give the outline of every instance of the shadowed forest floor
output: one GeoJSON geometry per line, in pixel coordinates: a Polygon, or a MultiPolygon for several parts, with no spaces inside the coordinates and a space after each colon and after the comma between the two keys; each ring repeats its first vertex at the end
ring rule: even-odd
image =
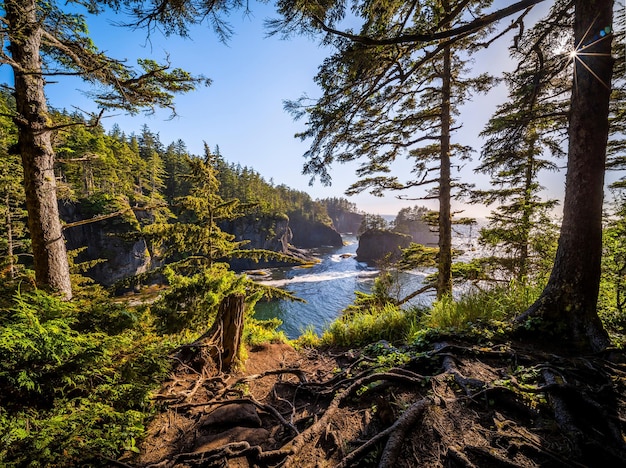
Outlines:
{"type": "Polygon", "coordinates": [[[307,349],[297,351],[285,344],[270,344],[249,349],[243,371],[230,375],[217,373],[203,360],[181,363],[156,396],[163,408],[149,428],[149,434],[137,459],[120,461],[121,466],[172,468],[193,467],[371,467],[626,467],[626,355],[616,350],[588,357],[567,357],[513,343],[485,346],[450,340],[432,345],[427,351],[397,349],[384,341],[361,350],[307,349]]]}

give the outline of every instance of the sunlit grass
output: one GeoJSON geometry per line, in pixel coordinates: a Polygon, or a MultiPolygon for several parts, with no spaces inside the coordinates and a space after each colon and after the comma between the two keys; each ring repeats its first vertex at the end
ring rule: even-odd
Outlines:
{"type": "Polygon", "coordinates": [[[284,332],[277,329],[283,322],[277,318],[266,320],[259,320],[250,317],[246,319],[242,341],[247,345],[253,346],[268,343],[287,343],[289,341],[284,332]]]}
{"type": "Polygon", "coordinates": [[[430,331],[463,332],[471,328],[480,328],[479,324],[501,324],[524,312],[539,296],[543,285],[536,284],[530,285],[517,282],[512,282],[507,284],[483,290],[474,290],[455,300],[448,296],[436,302],[429,308],[415,308],[404,310],[390,303],[383,306],[375,306],[345,314],[330,324],[319,338],[312,329],[305,330],[302,336],[297,340],[301,346],[334,345],[341,346],[358,347],[384,340],[399,344],[412,342],[430,331]]]}
{"type": "Polygon", "coordinates": [[[362,346],[382,340],[393,342],[405,342],[407,338],[407,333],[416,326],[420,318],[421,310],[415,309],[408,311],[403,310],[392,304],[388,304],[380,308],[374,307],[363,311],[347,314],[332,322],[321,338],[323,344],[343,346],[362,346]]]}
{"type": "Polygon", "coordinates": [[[506,321],[524,312],[539,296],[543,286],[536,284],[527,284],[513,281],[505,285],[497,286],[484,290],[475,290],[464,295],[457,300],[447,296],[434,303],[429,313],[425,315],[422,324],[426,328],[464,330],[480,321],[506,321]]]}
{"type": "Polygon", "coordinates": [[[303,348],[310,348],[317,347],[321,345],[321,339],[319,335],[315,331],[314,327],[311,325],[305,329],[297,339],[292,342],[296,349],[303,348]]]}

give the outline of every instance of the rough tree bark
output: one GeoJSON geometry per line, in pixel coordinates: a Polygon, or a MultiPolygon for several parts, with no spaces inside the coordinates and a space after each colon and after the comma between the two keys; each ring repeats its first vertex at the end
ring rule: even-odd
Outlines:
{"type": "Polygon", "coordinates": [[[611,55],[612,34],[608,28],[612,28],[613,0],[575,0],[574,36],[578,51],[574,60],[574,77],[569,126],[568,162],[562,224],[555,262],[549,281],[541,296],[518,320],[522,321],[529,317],[541,317],[552,330],[560,335],[563,341],[579,349],[600,350],[610,342],[597,313],[597,302],[600,282],[602,238],[602,211],[608,126],[609,101],[613,62],[611,55]]]}
{"type": "Polygon", "coordinates": [[[14,119],[18,129],[18,144],[22,158],[26,204],[28,215],[28,225],[32,242],[36,280],[38,286],[59,292],[66,299],[71,299],[72,295],[68,260],[58,211],[55,176],[53,171],[54,155],[51,143],[50,123],[44,91],[44,80],[40,53],[42,33],[37,16],[37,0],[10,0],[4,2],[5,18],[9,30],[10,50],[15,81],[15,95],[17,115],[14,119]]]}
{"type": "MultiPolygon", "coordinates": [[[[440,161],[439,200],[439,242],[437,292],[437,300],[452,293],[452,230],[451,207],[451,162],[450,158],[451,106],[452,67],[451,62],[452,51],[449,45],[444,48],[443,55],[441,122],[440,161]]],[[[450,6],[446,2],[443,7],[448,11],[450,6]]]]}
{"type": "Polygon", "coordinates": [[[207,332],[197,341],[209,346],[209,353],[220,371],[228,372],[240,362],[240,348],[244,322],[245,299],[243,295],[239,294],[232,294],[224,298],[220,304],[218,312],[215,321],[208,332],[207,332]]]}

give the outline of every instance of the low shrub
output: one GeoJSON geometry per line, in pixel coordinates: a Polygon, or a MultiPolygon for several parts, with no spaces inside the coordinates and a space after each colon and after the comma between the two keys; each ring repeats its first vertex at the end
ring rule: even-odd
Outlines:
{"type": "Polygon", "coordinates": [[[504,286],[500,285],[483,290],[475,289],[463,295],[457,299],[447,296],[433,303],[431,308],[422,321],[422,326],[427,328],[465,330],[477,322],[498,321],[508,320],[525,311],[539,296],[543,286],[536,284],[529,284],[513,281],[504,286]]]}
{"type": "MultiPolygon", "coordinates": [[[[16,293],[10,308],[0,308],[0,466],[105,466],[107,458],[116,458],[125,450],[136,451],[136,442],[142,435],[145,422],[151,412],[150,393],[169,370],[168,353],[175,344],[155,334],[147,317],[136,317],[123,323],[129,328],[112,327],[113,334],[98,330],[86,330],[84,320],[90,315],[89,311],[38,290],[27,294],[16,293]]],[[[97,323],[103,323],[107,308],[104,303],[94,308],[97,323]]],[[[118,306],[110,308],[112,321],[124,315],[118,306]]]]}

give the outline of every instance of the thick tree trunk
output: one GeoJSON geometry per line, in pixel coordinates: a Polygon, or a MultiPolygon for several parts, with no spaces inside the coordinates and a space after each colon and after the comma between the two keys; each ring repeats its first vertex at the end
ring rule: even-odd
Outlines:
{"type": "Polygon", "coordinates": [[[40,53],[41,43],[41,31],[36,12],[36,0],[10,0],[4,2],[6,20],[9,26],[10,52],[14,62],[15,94],[17,115],[15,119],[18,129],[18,144],[22,158],[26,203],[37,285],[59,292],[68,300],[72,297],[68,260],[58,211],[55,176],[53,171],[54,155],[51,143],[51,132],[45,96],[40,53]]]}
{"type": "Polygon", "coordinates": [[[521,225],[520,227],[521,231],[519,241],[518,265],[517,280],[521,282],[525,279],[528,273],[529,248],[530,240],[530,230],[532,219],[532,213],[535,209],[532,204],[533,186],[535,171],[534,172],[535,160],[535,154],[536,138],[532,136],[529,147],[527,151],[526,160],[525,177],[521,225]]]}
{"type": "Polygon", "coordinates": [[[555,263],[548,284],[539,299],[519,320],[534,316],[542,317],[553,333],[558,332],[564,342],[580,349],[600,350],[608,344],[608,337],[597,314],[597,303],[600,279],[602,236],[602,211],[608,125],[609,101],[613,62],[611,55],[612,34],[605,34],[612,25],[613,0],[576,0],[574,30],[578,53],[576,57],[569,127],[568,162],[562,224],[555,263]]]}
{"type": "Polygon", "coordinates": [[[446,46],[443,52],[442,95],[441,116],[440,170],[439,193],[439,244],[437,292],[437,299],[441,298],[452,293],[452,231],[451,208],[451,163],[450,158],[451,98],[451,46],[446,46]]]}

